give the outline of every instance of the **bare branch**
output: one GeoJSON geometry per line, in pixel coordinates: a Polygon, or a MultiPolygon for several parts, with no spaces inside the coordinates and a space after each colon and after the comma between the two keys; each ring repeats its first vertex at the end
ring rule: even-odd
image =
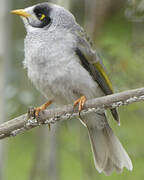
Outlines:
{"type": "MultiPolygon", "coordinates": [[[[43,125],[48,125],[53,124],[60,120],[64,120],[69,119],[73,117],[77,117],[79,112],[75,111],[73,113],[73,105],[68,105],[60,108],[51,109],[40,112],[39,117],[36,119],[33,118],[32,115],[34,111],[31,108],[31,111],[28,116],[28,114],[24,114],[11,120],[0,125],[0,139],[11,136],[15,136],[18,134],[31,129],[38,126],[43,125]]],[[[83,115],[87,113],[95,112],[101,109],[108,109],[119,107],[121,106],[130,104],[135,102],[144,101],[144,88],[140,88],[138,89],[130,90],[119,93],[114,94],[90,100],[87,101],[82,112],[81,111],[81,115],[83,115]]]]}

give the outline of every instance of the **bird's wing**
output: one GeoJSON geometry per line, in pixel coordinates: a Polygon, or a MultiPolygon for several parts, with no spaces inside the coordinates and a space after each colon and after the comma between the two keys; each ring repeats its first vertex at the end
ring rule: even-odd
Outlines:
{"type": "MultiPolygon", "coordinates": [[[[77,35],[77,46],[75,49],[76,54],[79,58],[82,65],[90,74],[97,83],[98,83],[105,95],[113,94],[114,91],[113,90],[111,81],[110,81],[106,72],[103,64],[101,59],[100,58],[92,48],[90,43],[88,41],[86,37],[85,39],[85,35],[81,33],[82,34],[77,35]]],[[[116,109],[111,109],[111,112],[115,120],[119,123],[119,118],[118,113],[116,109]]]]}

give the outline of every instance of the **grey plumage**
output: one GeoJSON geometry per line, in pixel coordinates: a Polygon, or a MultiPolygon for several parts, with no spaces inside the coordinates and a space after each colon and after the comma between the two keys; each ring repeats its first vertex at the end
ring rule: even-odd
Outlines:
{"type": "MultiPolygon", "coordinates": [[[[24,9],[25,12],[31,15],[26,18],[22,16],[27,32],[25,40],[25,57],[24,64],[28,71],[28,75],[37,88],[46,98],[51,99],[59,105],[71,103],[83,95],[90,99],[113,93],[110,82],[106,75],[104,67],[101,60],[91,46],[91,44],[88,40],[83,30],[76,22],[74,17],[70,12],[59,6],[48,3],[43,3],[24,9]]],[[[132,170],[132,164],[130,159],[126,152],[117,138],[113,133],[109,125],[104,111],[87,115],[82,118],[86,127],[87,127],[94,157],[95,167],[99,172],[103,172],[108,175],[110,175],[114,168],[117,172],[121,172],[125,166],[128,170],[132,170]]],[[[119,122],[118,114],[116,109],[112,109],[111,111],[115,119],[119,122]]]]}

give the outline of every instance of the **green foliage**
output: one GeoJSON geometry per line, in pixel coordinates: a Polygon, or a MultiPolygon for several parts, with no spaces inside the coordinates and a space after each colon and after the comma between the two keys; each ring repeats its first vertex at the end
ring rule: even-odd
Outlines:
{"type": "MultiPolygon", "coordinates": [[[[143,83],[143,79],[138,77],[140,77],[144,76],[143,65],[143,60],[144,56],[143,53],[143,49],[136,46],[139,46],[138,35],[135,36],[133,35],[138,33],[134,30],[134,25],[133,25],[125,19],[120,14],[117,16],[113,17],[109,19],[105,25],[104,30],[101,34],[101,36],[99,39],[99,43],[101,48],[104,49],[104,53],[107,55],[104,54],[104,62],[106,66],[110,73],[111,78],[116,89],[120,90],[124,89],[140,87],[143,83]]],[[[144,40],[143,36],[140,41],[144,40]]]]}
{"type": "MultiPolygon", "coordinates": [[[[35,140],[36,142],[35,136],[34,138],[35,133],[26,133],[24,134],[8,140],[8,155],[7,160],[8,158],[7,164],[7,168],[5,172],[6,179],[8,180],[12,179],[10,180],[18,179],[25,180],[29,178],[29,175],[31,171],[32,164],[34,159],[35,151],[35,140]]],[[[34,132],[33,130],[32,132],[34,132]]]]}

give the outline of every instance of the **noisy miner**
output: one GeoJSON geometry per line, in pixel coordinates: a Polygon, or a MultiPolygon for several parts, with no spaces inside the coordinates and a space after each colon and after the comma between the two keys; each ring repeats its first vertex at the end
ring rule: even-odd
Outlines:
{"type": "MultiPolygon", "coordinates": [[[[21,16],[25,26],[27,33],[24,43],[24,48],[25,54],[24,65],[28,72],[28,76],[40,92],[49,100],[47,103],[36,109],[36,115],[38,115],[40,111],[44,109],[53,102],[60,106],[74,102],[74,107],[78,105],[80,113],[85,103],[86,99],[90,99],[103,96],[108,95],[113,93],[112,85],[107,75],[103,64],[100,58],[92,48],[92,45],[83,29],[77,23],[73,15],[67,10],[60,6],[46,2],[34,5],[34,6],[23,9],[11,11],[12,13],[21,16]]],[[[127,153],[118,139],[114,134],[108,123],[107,116],[103,109],[100,111],[85,115],[81,120],[87,129],[88,132],[93,154],[95,166],[99,173],[103,172],[107,175],[110,175],[114,169],[118,172],[121,172],[125,166],[129,171],[133,169],[132,163],[127,153]]],[[[120,124],[117,109],[111,109],[111,112],[115,120],[120,124]]]]}

